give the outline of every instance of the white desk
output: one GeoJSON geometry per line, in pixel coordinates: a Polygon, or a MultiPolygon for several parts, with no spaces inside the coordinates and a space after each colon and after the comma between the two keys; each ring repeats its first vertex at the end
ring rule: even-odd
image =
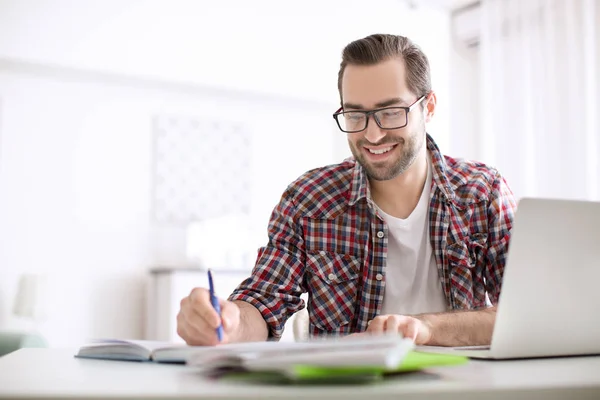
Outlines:
{"type": "Polygon", "coordinates": [[[429,369],[425,372],[396,377],[375,384],[347,386],[273,386],[213,381],[202,378],[190,368],[182,365],[165,365],[146,363],[77,359],[73,357],[74,349],[23,349],[0,358],[0,397],[21,398],[120,398],[135,399],[150,398],[179,399],[184,398],[253,399],[264,398],[297,399],[303,398],[316,399],[449,399],[465,400],[474,399],[600,399],[600,357],[571,358],[517,361],[473,361],[461,366],[429,369]]]}

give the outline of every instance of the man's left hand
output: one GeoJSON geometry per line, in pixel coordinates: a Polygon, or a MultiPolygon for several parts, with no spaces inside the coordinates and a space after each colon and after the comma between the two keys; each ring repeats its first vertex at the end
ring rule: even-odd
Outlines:
{"type": "Polygon", "coordinates": [[[390,314],[378,316],[372,320],[370,322],[366,331],[368,333],[385,333],[396,332],[402,334],[403,337],[413,339],[416,345],[425,345],[431,341],[432,333],[432,329],[429,323],[423,320],[410,316],[390,314]]]}

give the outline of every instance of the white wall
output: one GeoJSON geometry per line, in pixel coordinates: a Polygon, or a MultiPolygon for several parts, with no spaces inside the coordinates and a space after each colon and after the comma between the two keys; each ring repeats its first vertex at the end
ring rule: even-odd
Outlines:
{"type": "Polygon", "coordinates": [[[96,336],[142,337],[144,313],[144,284],[147,269],[158,264],[184,262],[185,228],[156,227],[150,218],[151,115],[156,112],[224,116],[234,107],[237,117],[247,118],[257,139],[253,148],[256,194],[252,202],[258,228],[264,233],[270,211],[287,183],[307,169],[332,162],[348,154],[345,137],[335,130],[331,116],[337,103],[336,78],[341,48],[349,41],[373,32],[403,33],[413,38],[429,54],[441,108],[431,129],[443,148],[448,140],[448,17],[445,12],[421,9],[407,11],[401,1],[381,1],[377,7],[366,7],[363,1],[327,2],[308,1],[296,6],[274,1],[265,2],[113,1],[104,2],[0,0],[0,328],[17,328],[24,324],[9,315],[18,274],[28,271],[48,273],[50,279],[46,321],[39,327],[53,346],[66,346],[96,336]]]}
{"type": "Polygon", "coordinates": [[[203,91],[185,91],[125,86],[46,75],[40,71],[35,77],[13,71],[0,73],[0,84],[4,101],[2,167],[1,231],[3,278],[22,271],[47,273],[51,278],[48,323],[45,327],[47,336],[54,342],[61,342],[67,321],[87,321],[89,324],[68,324],[79,334],[140,336],[143,313],[143,280],[145,271],[150,265],[184,263],[185,227],[156,227],[151,221],[151,125],[153,112],[220,118],[234,112],[234,118],[246,121],[253,134],[254,151],[262,156],[253,161],[254,173],[252,209],[261,219],[261,232],[265,230],[269,213],[288,182],[310,167],[332,162],[330,134],[324,138],[318,133],[328,130],[331,123],[325,114],[319,115],[318,108],[301,101],[275,101],[257,96],[252,101],[203,91]],[[308,132],[296,123],[283,128],[284,124],[297,119],[298,112],[308,124],[317,128],[308,132]]]}
{"type": "Polygon", "coordinates": [[[479,50],[475,47],[470,47],[456,38],[452,40],[450,56],[450,81],[449,91],[452,95],[449,107],[449,126],[450,132],[449,153],[453,156],[476,160],[481,160],[482,153],[481,146],[481,121],[480,86],[479,82],[480,74],[479,50]]]}
{"type": "Polygon", "coordinates": [[[447,80],[443,64],[447,58],[448,47],[447,38],[448,17],[446,12],[422,8],[407,10],[403,1],[379,0],[376,7],[369,7],[359,0],[325,2],[314,0],[291,4],[274,0],[247,1],[227,0],[216,2],[188,0],[157,1],[129,0],[109,0],[98,2],[31,0],[0,0],[0,56],[16,59],[21,59],[150,77],[160,77],[178,81],[200,83],[223,87],[298,96],[320,100],[335,98],[337,89],[334,77],[338,70],[340,50],[349,41],[374,32],[389,32],[409,35],[422,45],[438,68],[435,75],[440,90],[444,93],[447,80]]]}

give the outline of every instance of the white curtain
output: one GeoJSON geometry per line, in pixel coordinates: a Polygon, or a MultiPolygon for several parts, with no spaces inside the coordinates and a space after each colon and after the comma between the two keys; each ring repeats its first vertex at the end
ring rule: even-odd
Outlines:
{"type": "Polygon", "coordinates": [[[480,41],[482,106],[481,154],[483,160],[495,166],[504,174],[517,197],[529,196],[600,200],[600,95],[600,0],[483,0],[481,5],[482,17],[482,32],[480,41]]]}

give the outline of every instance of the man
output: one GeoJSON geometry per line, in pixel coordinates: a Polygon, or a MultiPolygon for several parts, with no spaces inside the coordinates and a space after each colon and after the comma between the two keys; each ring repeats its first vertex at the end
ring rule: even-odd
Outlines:
{"type": "Polygon", "coordinates": [[[260,249],[251,277],[241,283],[227,301],[221,300],[221,317],[212,309],[207,289],[197,288],[181,301],[177,333],[189,344],[210,345],[219,343],[214,329],[222,322],[224,330],[223,342],[254,341],[280,338],[286,319],[305,306],[300,294],[307,292],[311,335],[394,331],[414,339],[416,344],[447,346],[490,344],[516,203],[510,189],[497,171],[483,164],[443,156],[425,128],[436,110],[436,95],[431,89],[428,59],[419,48],[405,37],[377,34],[352,42],[344,49],[338,79],[341,107],[334,115],[340,129],[346,133],[353,157],[339,164],[309,171],[289,185],[271,216],[268,245],[260,249]]]}

